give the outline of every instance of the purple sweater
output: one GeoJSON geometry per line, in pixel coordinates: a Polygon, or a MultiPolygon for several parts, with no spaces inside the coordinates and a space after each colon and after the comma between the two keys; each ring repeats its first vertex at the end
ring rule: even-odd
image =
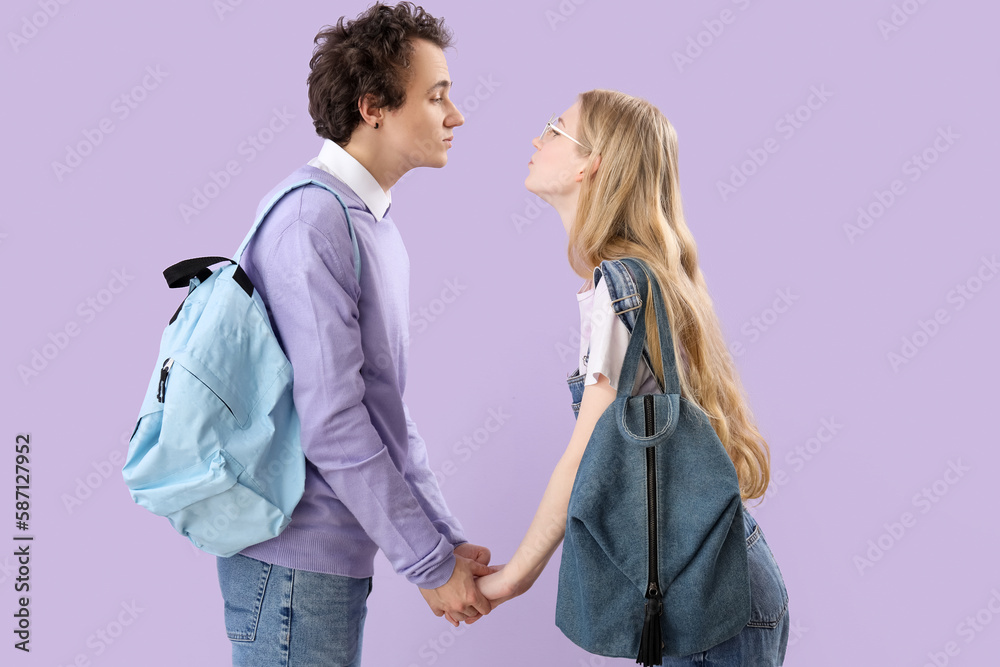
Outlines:
{"type": "Polygon", "coordinates": [[[279,536],[241,551],[245,556],[291,568],[362,578],[373,575],[374,554],[381,548],[396,571],[423,589],[446,584],[454,569],[453,547],[466,541],[459,522],[451,515],[428,464],[425,447],[403,401],[407,370],[409,307],[409,260],[399,232],[387,213],[378,221],[352,189],[325,171],[305,164],[262,199],[261,209],[283,185],[305,178],[320,180],[340,193],[351,214],[361,255],[361,281],[356,280],[349,232],[341,205],[331,193],[316,186],[305,186],[287,194],[270,212],[247,247],[241,263],[265,303],[278,340],[293,366],[293,397],[301,423],[301,441],[306,460],[305,490],[288,526],[279,536]]]}

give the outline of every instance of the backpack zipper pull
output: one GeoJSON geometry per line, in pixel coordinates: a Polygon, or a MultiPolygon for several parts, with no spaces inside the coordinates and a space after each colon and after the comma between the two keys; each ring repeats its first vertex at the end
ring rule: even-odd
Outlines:
{"type": "Polygon", "coordinates": [[[160,370],[160,377],[157,394],[157,400],[163,404],[165,401],[165,386],[169,370],[173,362],[173,358],[167,358],[160,370]]]}
{"type": "Polygon", "coordinates": [[[639,652],[636,662],[645,666],[662,665],[662,637],[660,619],[662,612],[662,605],[661,594],[656,583],[650,582],[646,595],[644,623],[641,636],[639,652]]]}

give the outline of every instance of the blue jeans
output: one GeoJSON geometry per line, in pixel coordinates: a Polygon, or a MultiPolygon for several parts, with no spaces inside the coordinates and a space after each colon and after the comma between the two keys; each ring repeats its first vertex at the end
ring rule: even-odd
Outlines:
{"type": "Polygon", "coordinates": [[[735,636],[703,652],[681,657],[663,656],[663,666],[702,665],[706,667],[767,667],[783,665],[789,633],[788,595],[777,564],[756,521],[748,511],[744,511],[744,518],[751,589],[751,617],[747,625],[735,636]]]}
{"type": "Polygon", "coordinates": [[[366,601],[371,589],[371,578],[362,579],[291,569],[267,563],[239,554],[227,558],[217,557],[218,576],[224,601],[225,626],[233,647],[233,667],[353,667],[360,665],[363,630],[367,609],[366,601]]]}

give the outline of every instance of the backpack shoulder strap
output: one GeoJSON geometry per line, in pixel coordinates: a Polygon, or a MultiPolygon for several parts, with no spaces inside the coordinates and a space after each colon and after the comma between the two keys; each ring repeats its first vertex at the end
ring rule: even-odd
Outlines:
{"type": "MultiPolygon", "coordinates": [[[[643,301],[640,292],[640,285],[645,286],[646,280],[639,281],[634,272],[635,260],[631,259],[625,260],[606,260],[594,269],[594,282],[595,288],[604,276],[614,310],[618,317],[625,325],[631,335],[637,324],[638,317],[642,312],[643,301]]],[[[641,355],[651,373],[653,366],[647,349],[643,345],[641,355]]],[[[659,387],[659,378],[655,378],[659,387]]]]}
{"type": "Polygon", "coordinates": [[[347,206],[339,194],[330,186],[320,181],[310,178],[305,179],[295,182],[283,188],[273,196],[271,200],[258,216],[254,224],[238,249],[233,261],[239,263],[246,247],[254,234],[273,207],[288,193],[298,188],[312,184],[319,186],[327,190],[335,196],[342,206],[346,217],[353,248],[353,256],[356,279],[360,282],[361,269],[359,248],[352,220],[347,206]]]}
{"type": "Polygon", "coordinates": [[[624,315],[641,307],[642,303],[635,280],[633,276],[622,260],[606,260],[594,269],[593,283],[596,288],[602,277],[606,278],[606,284],[615,312],[627,322],[631,331],[632,325],[624,315]]]}

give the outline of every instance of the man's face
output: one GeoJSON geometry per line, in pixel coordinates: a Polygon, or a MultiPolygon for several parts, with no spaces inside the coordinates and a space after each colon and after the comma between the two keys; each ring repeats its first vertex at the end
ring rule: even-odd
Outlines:
{"type": "Polygon", "coordinates": [[[410,68],[411,77],[406,90],[406,100],[403,106],[387,113],[390,121],[385,124],[386,136],[382,138],[403,160],[408,169],[421,166],[442,167],[447,163],[447,150],[452,146],[449,140],[453,135],[453,128],[464,123],[464,118],[449,98],[451,82],[444,53],[439,47],[428,41],[419,38],[411,40],[414,48],[410,68]]]}

